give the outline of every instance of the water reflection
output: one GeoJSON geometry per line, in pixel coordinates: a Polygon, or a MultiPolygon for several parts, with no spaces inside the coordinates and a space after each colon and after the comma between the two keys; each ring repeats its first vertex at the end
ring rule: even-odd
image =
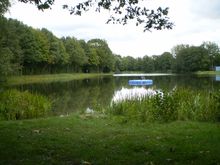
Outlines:
{"type": "Polygon", "coordinates": [[[109,104],[111,100],[112,96],[114,92],[114,82],[112,78],[105,77],[105,78],[90,79],[74,81],[66,82],[60,82],[44,84],[36,84],[26,85],[16,86],[19,90],[23,91],[27,90],[35,93],[39,93],[48,97],[52,100],[53,104],[53,114],[58,115],[64,114],[63,115],[76,111],[83,110],[89,107],[93,108],[99,104],[103,106],[105,106],[109,104]]]}
{"type": "Polygon", "coordinates": [[[146,89],[145,87],[138,87],[130,88],[132,89],[122,87],[122,89],[115,91],[112,99],[111,103],[117,103],[127,100],[137,100],[135,99],[141,100],[142,98],[149,97],[156,95],[159,91],[160,90],[156,90],[151,88],[146,89]]]}

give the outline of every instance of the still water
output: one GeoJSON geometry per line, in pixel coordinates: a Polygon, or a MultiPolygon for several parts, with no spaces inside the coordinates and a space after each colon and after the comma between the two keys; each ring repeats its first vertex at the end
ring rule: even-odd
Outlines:
{"type": "Polygon", "coordinates": [[[135,79],[141,79],[143,76],[147,79],[153,79],[153,85],[143,87],[147,89],[164,90],[171,90],[177,87],[188,87],[194,90],[203,90],[207,91],[220,89],[220,77],[216,76],[198,76],[192,75],[188,76],[182,75],[172,75],[148,74],[146,75],[131,75],[109,76],[105,76],[97,78],[88,79],[80,80],[75,80],[67,82],[61,82],[45,83],[33,84],[14,86],[9,88],[16,88],[22,91],[27,90],[34,93],[38,93],[46,96],[50,98],[53,102],[53,114],[56,115],[66,114],[77,111],[82,110],[86,110],[86,108],[94,108],[97,106],[105,106],[109,105],[113,97],[114,93],[123,89],[127,89],[134,88],[134,86],[129,86],[128,80],[135,79]]]}

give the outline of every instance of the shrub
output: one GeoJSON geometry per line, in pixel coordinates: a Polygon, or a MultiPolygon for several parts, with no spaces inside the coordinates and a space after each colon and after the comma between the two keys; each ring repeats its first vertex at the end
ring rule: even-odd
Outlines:
{"type": "Polygon", "coordinates": [[[48,113],[51,109],[51,102],[44,96],[42,96],[38,94],[32,94],[28,91],[22,92],[14,89],[10,89],[0,93],[0,119],[11,120],[28,119],[42,117],[48,114],[48,113]]]}

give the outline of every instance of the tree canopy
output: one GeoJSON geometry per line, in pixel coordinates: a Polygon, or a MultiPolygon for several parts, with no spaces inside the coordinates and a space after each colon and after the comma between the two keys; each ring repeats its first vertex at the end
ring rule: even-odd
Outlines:
{"type": "Polygon", "coordinates": [[[140,57],[136,58],[131,56],[122,56],[114,54],[105,40],[96,38],[87,41],[70,36],[59,38],[55,36],[52,32],[44,28],[40,29],[35,29],[26,25],[19,21],[12,19],[7,19],[0,16],[0,79],[5,76],[19,74],[39,74],[73,72],[114,72],[131,71],[154,72],[173,72],[182,73],[199,71],[204,70],[213,70],[215,66],[220,66],[220,50],[218,45],[213,42],[205,42],[199,46],[181,45],[176,45],[172,50],[172,54],[169,52],[165,52],[160,55],[157,55],[140,57]]]}
{"type": "MultiPolygon", "coordinates": [[[[172,29],[174,24],[170,20],[168,16],[169,8],[167,7],[165,8],[159,7],[155,10],[156,9],[150,9],[146,6],[147,0],[85,0],[75,5],[71,6],[64,3],[62,8],[69,10],[70,14],[78,15],[82,15],[85,11],[93,10],[97,12],[101,12],[103,10],[108,10],[110,14],[109,18],[106,23],[113,23],[113,24],[117,23],[125,25],[130,21],[133,20],[137,26],[141,24],[144,28],[144,31],[154,29],[158,30],[167,29],[172,29]]],[[[55,0],[17,0],[23,3],[30,3],[37,6],[38,10],[44,10],[52,8],[54,4],[55,0]]],[[[4,14],[10,6],[10,0],[2,0],[0,3],[0,15],[4,14]]]]}

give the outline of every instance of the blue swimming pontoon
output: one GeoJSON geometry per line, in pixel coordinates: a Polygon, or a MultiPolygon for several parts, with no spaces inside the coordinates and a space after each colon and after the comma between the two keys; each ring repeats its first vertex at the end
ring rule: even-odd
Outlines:
{"type": "Polygon", "coordinates": [[[142,86],[143,85],[152,85],[153,84],[153,80],[147,79],[143,79],[145,80],[129,80],[129,83],[128,81],[129,85],[137,86],[138,85],[142,86]]]}

